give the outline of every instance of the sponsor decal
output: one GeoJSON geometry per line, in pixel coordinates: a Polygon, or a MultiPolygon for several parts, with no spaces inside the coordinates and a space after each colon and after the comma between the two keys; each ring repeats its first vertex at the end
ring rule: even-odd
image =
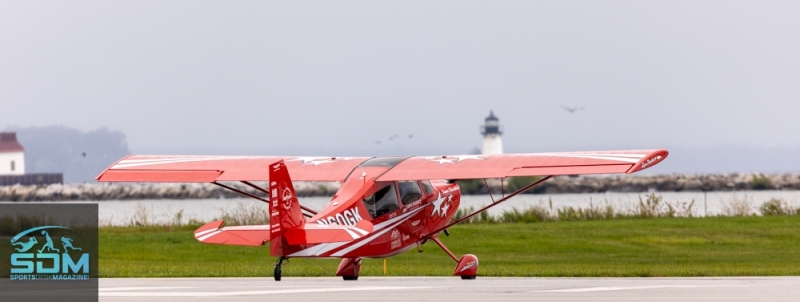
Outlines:
{"type": "Polygon", "coordinates": [[[441,191],[442,194],[449,194],[457,190],[455,187],[450,187],[441,191]]]}
{"type": "Polygon", "coordinates": [[[63,231],[73,229],[61,226],[39,226],[22,231],[11,239],[11,244],[16,252],[11,254],[10,260],[11,264],[10,280],[76,280],[85,281],[89,280],[90,258],[91,254],[86,252],[72,239],[63,231]],[[60,247],[56,247],[54,236],[50,233],[60,233],[60,247]],[[22,239],[27,236],[27,240],[22,239]]]}
{"type": "Polygon", "coordinates": [[[642,163],[641,168],[643,169],[652,164],[660,160],[662,158],[660,155],[653,158],[651,158],[642,163]]]}
{"type": "Polygon", "coordinates": [[[410,235],[404,234],[402,239],[404,240],[402,241],[405,241],[409,239],[410,237],[410,235]]]}
{"type": "Polygon", "coordinates": [[[288,211],[291,207],[293,199],[293,195],[291,191],[288,187],[285,187],[282,194],[283,208],[288,211]]]}
{"type": "Polygon", "coordinates": [[[356,225],[362,218],[358,212],[358,207],[353,207],[345,210],[340,213],[328,216],[317,221],[318,224],[323,225],[335,224],[342,225],[356,225]]]}
{"type": "Polygon", "coordinates": [[[277,207],[278,205],[277,194],[278,196],[277,188],[274,188],[277,183],[273,182],[272,181],[271,187],[272,185],[273,189],[271,191],[271,195],[272,205],[273,207],[277,207]]]}
{"type": "Polygon", "coordinates": [[[395,238],[399,237],[400,234],[398,230],[397,229],[393,229],[392,233],[391,234],[391,239],[395,239],[395,238]]]}
{"type": "Polygon", "coordinates": [[[419,224],[421,220],[414,220],[416,221],[412,221],[411,224],[412,226],[416,226],[419,225],[419,224]]]}
{"type": "Polygon", "coordinates": [[[400,239],[396,239],[391,242],[391,249],[396,249],[400,247],[401,245],[401,241],[400,239]]]}
{"type": "Polygon", "coordinates": [[[403,213],[404,213],[408,210],[410,210],[419,206],[423,203],[422,202],[421,200],[417,200],[417,201],[411,203],[407,205],[403,208],[403,213]]]}
{"type": "Polygon", "coordinates": [[[471,268],[475,266],[476,265],[476,261],[472,261],[468,263],[459,271],[462,272],[471,268]]]}

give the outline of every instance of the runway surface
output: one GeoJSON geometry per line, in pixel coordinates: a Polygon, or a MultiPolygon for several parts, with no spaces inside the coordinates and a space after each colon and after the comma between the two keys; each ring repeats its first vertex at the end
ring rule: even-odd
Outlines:
{"type": "Polygon", "coordinates": [[[278,283],[269,278],[170,278],[100,279],[100,301],[275,301],[279,300],[296,301],[430,301],[673,301],[800,301],[800,277],[709,277],[687,278],[496,278],[479,276],[477,280],[462,280],[457,277],[362,277],[357,281],[344,281],[335,277],[314,278],[286,277],[278,283]]]}

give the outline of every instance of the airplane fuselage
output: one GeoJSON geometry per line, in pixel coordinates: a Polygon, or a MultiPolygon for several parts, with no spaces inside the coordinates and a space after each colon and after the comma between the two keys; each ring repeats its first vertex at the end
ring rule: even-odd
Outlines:
{"type": "Polygon", "coordinates": [[[442,180],[375,181],[376,178],[391,168],[391,163],[372,165],[368,161],[348,176],[327,206],[306,222],[321,225],[354,225],[362,220],[369,220],[374,226],[373,232],[348,242],[342,242],[292,246],[288,257],[331,257],[340,258],[371,257],[380,258],[395,255],[412,249],[424,238],[450,221],[457,211],[461,197],[459,185],[442,180]]]}

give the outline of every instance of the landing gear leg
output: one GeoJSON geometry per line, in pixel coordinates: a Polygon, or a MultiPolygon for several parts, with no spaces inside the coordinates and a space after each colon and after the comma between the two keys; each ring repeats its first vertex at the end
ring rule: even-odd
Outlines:
{"type": "Polygon", "coordinates": [[[456,258],[454,254],[436,237],[431,237],[432,240],[450,256],[453,260],[457,262],[457,265],[454,271],[454,275],[460,276],[462,280],[471,280],[476,279],[477,275],[478,267],[478,259],[475,255],[469,254],[464,255],[460,258],[456,258]]]}
{"type": "Polygon", "coordinates": [[[281,269],[283,261],[287,261],[288,263],[288,258],[283,257],[279,257],[276,261],[274,265],[274,280],[277,281],[281,281],[281,279],[282,269],[281,269]]]}

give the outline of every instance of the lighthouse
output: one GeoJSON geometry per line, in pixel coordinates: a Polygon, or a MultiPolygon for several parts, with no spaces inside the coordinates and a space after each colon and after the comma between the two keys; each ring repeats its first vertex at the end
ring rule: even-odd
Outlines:
{"type": "Polygon", "coordinates": [[[15,132],[0,132],[0,175],[24,175],[25,173],[24,150],[17,140],[15,132]]]}
{"type": "Polygon", "coordinates": [[[501,138],[502,132],[502,128],[500,127],[498,118],[493,114],[493,111],[490,111],[490,115],[485,118],[485,123],[481,127],[481,133],[483,136],[483,142],[482,155],[492,155],[503,154],[503,150],[501,138]]]}

